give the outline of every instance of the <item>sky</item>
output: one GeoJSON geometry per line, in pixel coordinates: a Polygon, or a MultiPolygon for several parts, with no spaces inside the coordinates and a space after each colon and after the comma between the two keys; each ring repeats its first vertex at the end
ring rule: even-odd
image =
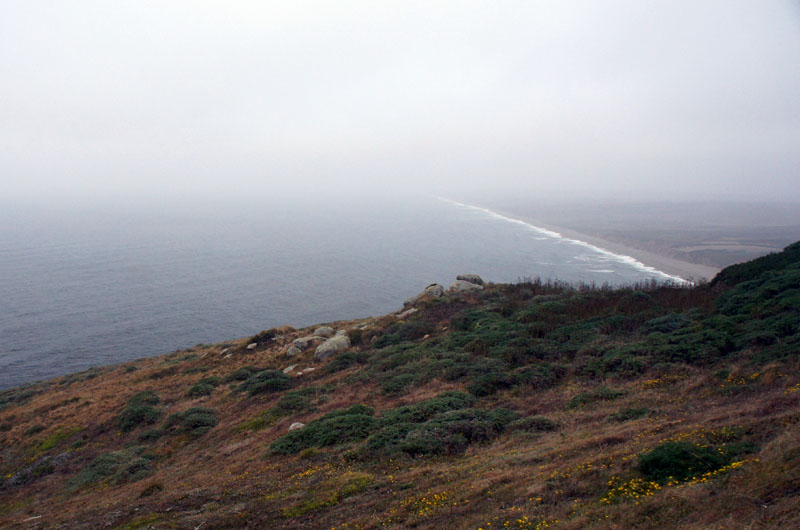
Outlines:
{"type": "Polygon", "coordinates": [[[541,197],[612,197],[616,199],[709,198],[800,201],[800,2],[788,0],[723,0],[395,1],[100,1],[0,1],[0,195],[13,200],[34,198],[103,200],[117,196],[222,196],[256,198],[276,194],[320,195],[338,193],[421,191],[442,195],[465,193],[541,197]]]}

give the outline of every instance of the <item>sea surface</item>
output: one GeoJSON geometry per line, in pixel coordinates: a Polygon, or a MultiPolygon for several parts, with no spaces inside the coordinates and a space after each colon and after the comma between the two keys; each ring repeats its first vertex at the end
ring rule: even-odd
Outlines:
{"type": "Polygon", "coordinates": [[[298,327],[337,320],[380,315],[402,308],[403,301],[434,281],[448,286],[460,273],[477,273],[490,282],[510,282],[536,277],[603,284],[676,279],[628,258],[481,208],[435,197],[419,197],[407,200],[328,200],[317,198],[218,205],[84,208],[21,206],[0,212],[0,389],[100,366],[169,352],[201,343],[212,343],[248,336],[267,328],[287,324],[298,327]]]}

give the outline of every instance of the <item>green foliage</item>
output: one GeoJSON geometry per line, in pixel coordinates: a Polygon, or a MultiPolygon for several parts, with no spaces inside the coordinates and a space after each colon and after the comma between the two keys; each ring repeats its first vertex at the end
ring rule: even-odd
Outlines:
{"type": "Polygon", "coordinates": [[[334,358],[326,367],[327,373],[332,373],[346,369],[352,366],[366,364],[370,357],[368,352],[350,351],[341,353],[334,358]]]}
{"type": "Polygon", "coordinates": [[[117,418],[116,422],[121,431],[128,432],[142,425],[154,424],[161,417],[162,412],[153,406],[159,403],[159,399],[157,395],[151,391],[145,391],[136,394],[130,398],[126,406],[117,418]]]}
{"type": "Polygon", "coordinates": [[[601,401],[610,401],[626,395],[624,391],[618,391],[605,386],[600,386],[592,390],[576,395],[567,403],[567,408],[577,408],[587,404],[589,404],[601,401]]]}
{"type": "Polygon", "coordinates": [[[277,329],[271,327],[270,329],[262,331],[255,335],[251,337],[246,341],[248,344],[252,343],[256,343],[260,345],[270,342],[278,333],[277,329]]]}
{"type": "Polygon", "coordinates": [[[410,321],[402,321],[396,322],[390,325],[374,344],[375,348],[383,348],[387,346],[398,344],[402,342],[417,340],[428,334],[432,334],[435,330],[431,324],[427,322],[416,320],[410,321]]]}
{"type": "Polygon", "coordinates": [[[273,454],[294,454],[304,449],[312,447],[323,447],[337,445],[344,443],[362,440],[368,436],[375,425],[374,410],[363,405],[354,405],[346,409],[337,410],[309,423],[303,428],[290,432],[274,441],[269,448],[273,454]]]}
{"type": "Polygon", "coordinates": [[[214,388],[221,383],[220,379],[217,377],[206,377],[195,384],[187,391],[187,395],[191,397],[197,397],[209,395],[213,392],[214,388]]]}
{"type": "Polygon", "coordinates": [[[649,479],[662,483],[671,479],[681,481],[718,469],[728,464],[731,460],[730,456],[725,454],[713,447],[685,442],[666,442],[639,457],[637,469],[649,479]]]}
{"type": "Polygon", "coordinates": [[[41,432],[45,430],[44,426],[40,424],[36,424],[31,427],[25,431],[25,435],[28,436],[32,436],[41,432]]]}
{"type": "Polygon", "coordinates": [[[520,430],[528,432],[546,432],[558,430],[559,426],[555,421],[543,416],[534,416],[530,417],[522,418],[511,423],[508,428],[514,431],[520,430]]]}
{"type": "Polygon", "coordinates": [[[201,437],[219,423],[214,409],[199,407],[194,407],[182,412],[173,414],[168,419],[166,423],[166,427],[177,432],[187,434],[193,438],[201,437]]]}
{"type": "Polygon", "coordinates": [[[70,484],[74,488],[78,488],[106,480],[114,485],[137,481],[153,474],[152,463],[155,457],[144,452],[144,448],[134,447],[115,452],[106,453],[99,456],[76,475],[70,484]]]}
{"type": "Polygon", "coordinates": [[[502,433],[511,421],[516,418],[515,414],[502,410],[489,411],[480,409],[462,409],[445,412],[437,415],[430,420],[409,431],[399,445],[399,449],[410,456],[431,455],[452,455],[461,453],[472,443],[489,441],[502,433]]]}
{"type": "Polygon", "coordinates": [[[765,273],[779,271],[798,264],[800,261],[800,242],[796,242],[784,248],[782,252],[769,254],[748,262],[732,265],[726,268],[717,275],[711,282],[711,286],[724,285],[733,286],[756,278],[765,273]]]}
{"type": "Polygon", "coordinates": [[[633,420],[648,416],[654,412],[646,407],[639,407],[637,408],[624,408],[615,413],[610,416],[613,420],[620,422],[624,422],[633,420]]]}
{"type": "Polygon", "coordinates": [[[251,366],[247,366],[240,368],[228,375],[225,379],[226,382],[239,381],[244,381],[246,380],[256,373],[265,370],[264,368],[260,368],[251,366]]]}
{"type": "Polygon", "coordinates": [[[238,388],[239,391],[247,391],[250,396],[265,393],[271,393],[289,389],[291,386],[291,379],[288,375],[276,370],[264,370],[251,374],[238,388]]]}
{"type": "Polygon", "coordinates": [[[23,387],[12,388],[12,389],[0,391],[0,411],[12,406],[26,403],[32,399],[38,392],[29,386],[21,386],[23,387]]]}

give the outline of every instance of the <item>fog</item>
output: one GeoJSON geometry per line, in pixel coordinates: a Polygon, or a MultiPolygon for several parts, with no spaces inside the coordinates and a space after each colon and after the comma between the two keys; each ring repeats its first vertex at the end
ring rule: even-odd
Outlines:
{"type": "Polygon", "coordinates": [[[665,1],[375,2],[146,2],[28,2],[0,1],[0,196],[13,200],[104,200],[115,197],[260,197],[287,194],[306,195],[416,192],[583,198],[652,199],[800,200],[800,9],[797,2],[774,0],[665,1]]]}

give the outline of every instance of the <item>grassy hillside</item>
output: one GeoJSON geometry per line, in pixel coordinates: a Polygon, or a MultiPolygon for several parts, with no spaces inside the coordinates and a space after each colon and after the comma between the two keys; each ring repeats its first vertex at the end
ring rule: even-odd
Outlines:
{"type": "Polygon", "coordinates": [[[92,370],[0,393],[0,526],[30,528],[434,528],[800,528],[800,258],[797,243],[778,254],[724,270],[713,283],[692,287],[645,285],[613,290],[530,281],[419,300],[413,313],[329,324],[347,334],[353,346],[321,362],[314,360],[314,341],[293,357],[285,354],[293,340],[314,331],[283,328],[225,344],[203,345],[161,357],[92,370]]]}

